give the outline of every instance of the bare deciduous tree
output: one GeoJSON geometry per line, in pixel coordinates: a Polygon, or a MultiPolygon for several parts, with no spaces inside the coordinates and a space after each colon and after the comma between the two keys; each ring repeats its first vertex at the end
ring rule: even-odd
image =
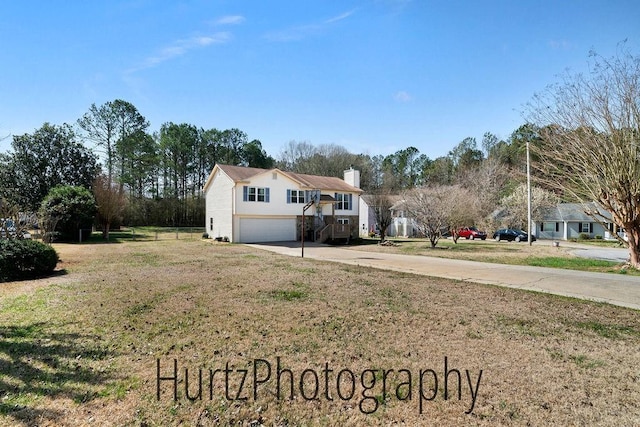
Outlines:
{"type": "Polygon", "coordinates": [[[127,203],[125,192],[121,186],[111,182],[108,176],[99,175],[94,182],[93,189],[94,195],[98,209],[98,220],[102,227],[102,233],[105,240],[109,240],[110,225],[121,218],[127,203]]]}
{"type": "Polygon", "coordinates": [[[404,197],[407,216],[413,218],[416,226],[420,232],[429,238],[432,248],[436,247],[443,231],[452,228],[457,228],[463,225],[473,222],[475,216],[474,207],[467,203],[470,193],[465,189],[459,186],[433,186],[413,189],[405,193],[404,197]]]}
{"type": "MultiPolygon", "coordinates": [[[[528,208],[527,203],[528,193],[526,184],[520,184],[512,193],[501,200],[500,205],[505,212],[501,225],[512,228],[525,229],[529,232],[527,225],[528,217],[528,208]]],[[[556,206],[559,201],[557,195],[538,187],[532,187],[532,221],[536,222],[541,220],[541,216],[544,210],[551,207],[556,206]]]]}
{"type": "Polygon", "coordinates": [[[536,96],[529,107],[531,118],[540,128],[541,144],[535,150],[540,159],[537,165],[537,176],[575,200],[584,203],[595,201],[610,213],[614,222],[626,230],[631,266],[640,269],[640,57],[633,56],[623,48],[615,57],[608,59],[592,54],[593,62],[589,74],[567,75],[563,81],[551,87],[541,95],[536,96]]]}
{"type": "Polygon", "coordinates": [[[391,225],[393,219],[391,209],[393,205],[393,200],[391,196],[388,192],[379,192],[372,195],[370,199],[375,221],[380,231],[380,242],[385,241],[387,228],[391,225]]]}

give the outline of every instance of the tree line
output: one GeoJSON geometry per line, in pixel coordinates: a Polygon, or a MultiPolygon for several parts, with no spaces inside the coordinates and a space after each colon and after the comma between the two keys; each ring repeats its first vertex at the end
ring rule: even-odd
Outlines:
{"type": "MultiPolygon", "coordinates": [[[[593,53],[589,75],[565,75],[562,81],[535,96],[527,108],[528,120],[504,140],[487,131],[479,142],[473,137],[463,139],[445,155],[433,159],[411,146],[386,156],[351,153],[343,147],[332,144],[315,146],[305,141],[290,141],[275,158],[265,152],[260,141],[237,129],[205,129],[186,123],[163,123],[158,131],[150,132],[148,122],[135,106],[125,100],[115,100],[99,106],[92,105],[74,126],[46,124],[30,134],[13,136],[11,151],[0,154],[0,206],[10,206],[23,212],[36,212],[52,188],[62,184],[90,188],[98,202],[98,215],[103,225],[120,222],[133,225],[202,225],[204,221],[204,202],[202,188],[215,163],[267,168],[275,167],[292,172],[341,177],[344,170],[352,166],[361,171],[361,187],[365,192],[379,196],[401,194],[406,204],[402,208],[419,220],[426,234],[436,235],[441,223],[451,226],[495,221],[515,227],[524,227],[526,147],[531,148],[536,194],[534,198],[535,210],[558,201],[596,202],[611,215],[611,219],[627,233],[631,265],[640,267],[640,101],[640,59],[622,48],[614,58],[603,58],[593,53]],[[425,224],[429,216],[439,219],[435,224],[425,224]]],[[[608,219],[594,215],[594,219],[603,223],[608,219]]],[[[390,209],[376,209],[387,216],[390,209]]],[[[381,203],[390,197],[379,197],[381,203]]]]}
{"type": "Polygon", "coordinates": [[[24,211],[36,212],[49,191],[59,185],[79,186],[94,190],[98,183],[104,196],[105,190],[120,193],[120,198],[111,196],[108,200],[125,200],[118,222],[134,225],[200,225],[204,223],[204,204],[202,188],[215,163],[271,168],[275,161],[264,150],[259,140],[249,140],[248,135],[239,129],[203,129],[187,123],[163,123],[157,132],[149,132],[149,123],[133,104],[122,100],[116,100],[99,106],[92,105],[74,126],[67,124],[58,125],[47,123],[32,133],[14,136],[8,153],[0,153],[0,196],[7,203],[18,206],[24,211]]]}
{"type": "Polygon", "coordinates": [[[36,212],[51,189],[59,185],[81,186],[91,190],[104,201],[102,205],[116,201],[124,207],[109,215],[112,222],[132,225],[199,226],[204,223],[204,197],[202,189],[213,166],[217,163],[263,168],[277,167],[283,170],[309,174],[341,177],[344,170],[352,166],[361,171],[361,186],[367,192],[392,191],[397,192],[420,186],[457,183],[491,159],[508,166],[521,165],[522,138],[527,137],[524,126],[504,142],[489,132],[484,135],[480,149],[474,138],[467,138],[454,147],[446,156],[432,159],[412,146],[387,156],[350,153],[346,148],[334,144],[314,145],[305,141],[289,141],[275,158],[267,153],[258,139],[251,139],[240,129],[204,129],[188,123],[163,122],[158,131],[150,132],[150,124],[134,105],[124,100],[117,99],[98,106],[93,104],[74,125],[45,123],[33,133],[13,136],[10,151],[0,154],[0,197],[24,211],[36,212]]]}

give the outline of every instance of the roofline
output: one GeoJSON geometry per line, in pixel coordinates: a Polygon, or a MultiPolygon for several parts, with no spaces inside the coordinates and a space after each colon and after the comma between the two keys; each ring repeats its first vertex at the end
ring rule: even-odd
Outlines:
{"type": "MultiPolygon", "coordinates": [[[[273,172],[277,172],[297,183],[303,188],[305,187],[309,189],[318,189],[310,183],[297,178],[293,175],[309,175],[307,174],[299,174],[292,172],[283,171],[278,168],[267,169],[261,168],[252,168],[263,170],[258,174],[273,172]]],[[[246,180],[235,180],[230,177],[218,163],[216,163],[203,187],[203,192],[206,192],[215,174],[216,170],[222,171],[230,180],[236,184],[238,183],[249,182],[246,180]]],[[[351,192],[362,194],[364,192],[362,189],[352,186],[342,179],[345,184],[350,186],[354,189],[351,192]]],[[[324,191],[345,191],[333,188],[325,188],[324,191]]],[[[330,177],[318,175],[311,175],[326,178],[332,178],[341,179],[338,177],[330,177]]],[[[227,165],[223,165],[221,166],[243,167],[245,166],[227,165]]]]}

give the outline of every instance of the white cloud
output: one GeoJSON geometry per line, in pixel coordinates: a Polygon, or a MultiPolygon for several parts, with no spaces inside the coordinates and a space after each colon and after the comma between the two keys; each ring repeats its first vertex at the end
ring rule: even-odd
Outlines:
{"type": "Polygon", "coordinates": [[[412,96],[408,93],[405,91],[399,91],[394,95],[394,99],[398,102],[402,103],[406,103],[412,100],[412,96]]]}
{"type": "Polygon", "coordinates": [[[212,44],[223,44],[228,42],[232,38],[229,32],[219,32],[214,34],[206,36],[195,36],[190,38],[177,40],[162,49],[155,55],[150,56],[144,59],[140,65],[128,70],[127,73],[132,73],[140,70],[154,67],[164,62],[185,54],[192,50],[208,46],[212,44]]]}
{"type": "Polygon", "coordinates": [[[215,21],[216,26],[217,25],[236,25],[241,23],[245,21],[245,17],[238,15],[231,15],[229,16],[225,16],[215,21]]]}
{"type": "Polygon", "coordinates": [[[264,37],[268,40],[274,42],[283,42],[299,40],[304,38],[321,32],[331,25],[337,22],[345,19],[354,14],[356,10],[351,10],[318,23],[296,26],[277,31],[273,31],[265,34],[264,37]]]}
{"type": "Polygon", "coordinates": [[[346,12],[334,17],[329,19],[325,21],[324,20],[325,24],[329,24],[343,20],[355,13],[355,9],[350,11],[346,12]]]}

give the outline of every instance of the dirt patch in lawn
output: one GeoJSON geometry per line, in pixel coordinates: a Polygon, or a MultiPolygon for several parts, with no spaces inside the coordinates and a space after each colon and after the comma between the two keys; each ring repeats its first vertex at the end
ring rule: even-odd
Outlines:
{"type": "Polygon", "coordinates": [[[239,245],[184,240],[85,246],[58,245],[67,274],[46,285],[3,294],[0,306],[0,420],[6,424],[39,425],[372,425],[570,425],[632,425],[640,422],[640,316],[638,311],[548,295],[283,256],[239,245]]]}

